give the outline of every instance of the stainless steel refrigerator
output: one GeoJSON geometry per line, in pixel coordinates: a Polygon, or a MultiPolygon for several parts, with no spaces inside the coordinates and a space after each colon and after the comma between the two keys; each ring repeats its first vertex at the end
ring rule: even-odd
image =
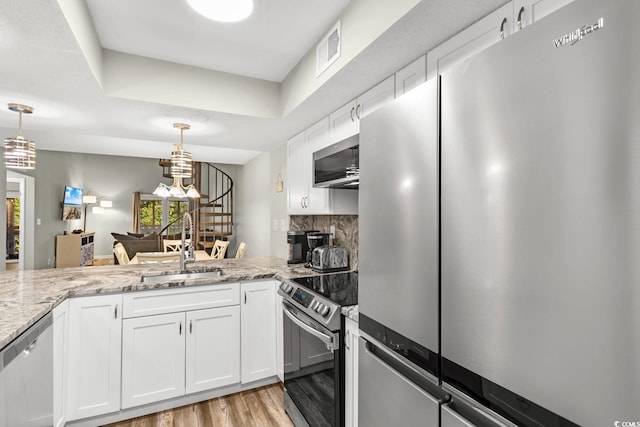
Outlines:
{"type": "Polygon", "coordinates": [[[640,3],[636,0],[578,0],[441,75],[441,313],[441,349],[444,387],[456,394],[451,404],[445,405],[446,413],[473,420],[477,403],[520,425],[554,425],[611,426],[640,421],[640,25],[640,3]]]}
{"type": "Polygon", "coordinates": [[[440,403],[443,394],[438,385],[439,320],[438,271],[438,108],[436,81],[429,81],[362,119],[360,133],[359,246],[359,304],[361,336],[359,358],[359,424],[365,426],[414,425],[434,426],[438,424],[440,403]]]}

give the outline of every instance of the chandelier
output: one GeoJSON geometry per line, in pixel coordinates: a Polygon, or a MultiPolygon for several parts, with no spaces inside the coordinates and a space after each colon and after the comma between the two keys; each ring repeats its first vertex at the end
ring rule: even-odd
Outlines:
{"type": "Polygon", "coordinates": [[[170,172],[173,179],[172,185],[168,186],[161,182],[152,194],[162,197],[195,198],[199,198],[200,195],[193,184],[184,187],[182,180],[184,178],[192,178],[192,155],[184,150],[183,141],[183,135],[184,131],[190,129],[190,125],[183,123],[173,123],[174,128],[180,129],[180,143],[176,145],[176,149],[171,154],[171,161],[170,172]]]}
{"type": "Polygon", "coordinates": [[[24,138],[22,135],[22,114],[30,114],[34,111],[32,107],[15,103],[9,103],[8,108],[12,111],[19,113],[19,125],[18,136],[14,138],[9,137],[4,139],[5,155],[5,166],[8,168],[23,169],[35,169],[36,158],[35,142],[24,138]]]}

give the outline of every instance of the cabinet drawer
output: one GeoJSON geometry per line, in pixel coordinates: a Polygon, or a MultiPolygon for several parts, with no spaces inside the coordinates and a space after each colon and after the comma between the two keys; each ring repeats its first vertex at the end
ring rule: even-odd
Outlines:
{"type": "Polygon", "coordinates": [[[176,289],[157,290],[127,293],[123,294],[123,317],[128,318],[176,312],[236,305],[240,302],[239,283],[223,283],[214,285],[198,286],[176,289]]]}

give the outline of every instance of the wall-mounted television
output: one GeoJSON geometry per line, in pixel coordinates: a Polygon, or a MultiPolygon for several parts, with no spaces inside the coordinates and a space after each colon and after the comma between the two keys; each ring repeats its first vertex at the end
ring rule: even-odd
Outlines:
{"type": "Polygon", "coordinates": [[[62,220],[76,220],[81,219],[82,215],[83,197],[83,189],[75,187],[69,186],[65,186],[63,202],[62,216],[62,220]]]}

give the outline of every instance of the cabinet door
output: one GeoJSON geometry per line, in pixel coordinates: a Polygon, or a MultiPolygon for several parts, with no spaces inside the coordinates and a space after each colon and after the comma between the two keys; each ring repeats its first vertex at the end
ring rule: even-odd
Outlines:
{"type": "Polygon", "coordinates": [[[574,0],[514,0],[514,13],[515,31],[518,31],[572,2],[574,0]]]}
{"type": "Polygon", "coordinates": [[[305,133],[304,132],[288,140],[287,155],[287,173],[288,181],[287,185],[288,197],[288,214],[305,214],[306,210],[305,206],[308,193],[310,170],[310,160],[307,162],[308,151],[306,147],[305,133]]]}
{"type": "Polygon", "coordinates": [[[308,191],[307,208],[305,211],[305,215],[324,214],[331,214],[330,195],[330,190],[325,188],[313,188],[313,154],[314,152],[326,147],[330,144],[329,135],[329,119],[325,118],[312,126],[305,131],[306,144],[308,151],[305,162],[308,166],[308,171],[307,180],[309,187],[308,191]]]}
{"type": "Polygon", "coordinates": [[[329,115],[330,139],[330,143],[332,144],[340,141],[358,133],[358,121],[356,117],[357,100],[354,100],[329,115]]]}
{"type": "MultiPolygon", "coordinates": [[[[276,374],[282,383],[284,381],[284,343],[283,320],[283,314],[281,305],[282,303],[282,296],[276,293],[275,300],[275,308],[274,306],[276,321],[276,374]]],[[[281,284],[277,284],[278,286],[281,284]]]]}
{"type": "Polygon", "coordinates": [[[513,32],[513,4],[510,2],[469,27],[439,46],[427,53],[427,79],[434,77],[443,72],[448,67],[475,54],[500,41],[509,35],[513,32]]]}
{"type": "Polygon", "coordinates": [[[249,282],[241,283],[241,372],[242,383],[254,381],[276,375],[276,318],[274,308],[276,283],[273,281],[262,281],[260,282],[249,282]]]}
{"type": "Polygon", "coordinates": [[[54,388],[53,397],[54,401],[53,414],[53,426],[64,426],[66,421],[65,414],[65,406],[67,398],[68,349],[69,351],[68,335],[69,313],[69,300],[66,300],[53,309],[53,382],[54,388]]]}
{"type": "Polygon", "coordinates": [[[68,361],[69,371],[68,380],[67,421],[90,417],[114,412],[120,410],[121,341],[121,332],[122,322],[120,314],[122,305],[121,294],[74,298],[70,301],[69,324],[69,354],[68,361]]]}
{"type": "Polygon", "coordinates": [[[358,97],[357,102],[356,115],[359,120],[376,110],[395,98],[395,76],[391,76],[385,80],[358,97]]]}
{"type": "Polygon", "coordinates": [[[182,312],[152,316],[127,319],[123,321],[122,383],[122,408],[128,408],[180,396],[185,393],[185,314],[182,312]]]}
{"type": "Polygon", "coordinates": [[[240,382],[240,309],[238,305],[226,307],[186,312],[187,328],[186,351],[186,393],[198,392],[240,382]]]}
{"type": "Polygon", "coordinates": [[[426,81],[426,55],[424,55],[419,58],[399,71],[395,75],[395,96],[396,98],[416,87],[426,81]]]}
{"type": "Polygon", "coordinates": [[[345,427],[358,427],[358,358],[359,346],[358,342],[359,334],[358,323],[348,318],[345,321],[345,388],[345,427]]]}

